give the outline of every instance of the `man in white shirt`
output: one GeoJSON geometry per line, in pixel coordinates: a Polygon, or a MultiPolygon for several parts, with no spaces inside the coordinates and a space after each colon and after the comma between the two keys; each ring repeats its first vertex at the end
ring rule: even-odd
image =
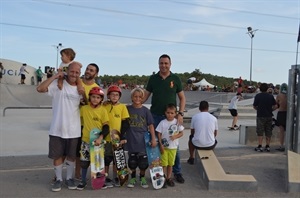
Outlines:
{"type": "Polygon", "coordinates": [[[63,86],[62,90],[58,89],[57,84],[57,79],[63,76],[63,72],[59,72],[41,83],[37,88],[37,91],[43,93],[48,92],[48,95],[52,97],[52,107],[53,113],[49,134],[49,152],[48,157],[53,159],[54,170],[56,177],[56,181],[52,187],[52,191],[56,192],[61,190],[62,182],[63,181],[62,176],[63,163],[66,162],[67,175],[66,176],[66,185],[70,190],[77,189],[73,179],[76,155],[76,150],[78,139],[81,135],[81,133],[79,103],[82,96],[78,94],[76,82],[77,79],[80,75],[81,63],[73,61],[69,66],[67,72],[67,79],[63,81],[63,86]]]}
{"type": "Polygon", "coordinates": [[[195,149],[204,150],[212,150],[216,147],[217,142],[216,138],[218,129],[218,125],[216,117],[215,117],[208,112],[209,106],[208,102],[206,101],[201,101],[199,107],[200,112],[196,114],[192,117],[191,124],[191,134],[189,140],[189,144],[188,142],[190,156],[187,162],[190,164],[194,164],[195,153],[195,149]]]}
{"type": "Polygon", "coordinates": [[[29,73],[26,69],[27,64],[25,63],[23,63],[20,69],[20,71],[21,79],[20,84],[25,84],[25,80],[26,78],[25,73],[29,74],[29,73]]]}

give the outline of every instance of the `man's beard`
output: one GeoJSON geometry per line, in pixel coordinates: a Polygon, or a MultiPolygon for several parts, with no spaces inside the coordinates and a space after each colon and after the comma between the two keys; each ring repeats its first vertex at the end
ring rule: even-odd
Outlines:
{"type": "Polygon", "coordinates": [[[93,80],[95,77],[95,75],[85,75],[85,79],[88,80],[93,80]]]}

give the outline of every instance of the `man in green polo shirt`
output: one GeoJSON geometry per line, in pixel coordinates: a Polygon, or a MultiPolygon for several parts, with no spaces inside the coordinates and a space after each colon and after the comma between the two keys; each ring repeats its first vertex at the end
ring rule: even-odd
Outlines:
{"type": "MultiPolygon", "coordinates": [[[[177,117],[179,124],[183,124],[183,112],[185,108],[186,99],[183,90],[181,81],[178,76],[174,74],[170,71],[171,63],[171,58],[166,54],[162,54],[159,59],[159,72],[150,76],[149,81],[148,81],[143,102],[147,101],[147,100],[152,93],[151,106],[150,110],[154,119],[155,129],[161,120],[165,119],[165,109],[168,104],[172,103],[177,105],[176,97],[178,96],[179,100],[179,108],[177,117]]],[[[178,148],[176,155],[175,164],[173,167],[173,171],[175,179],[180,183],[184,183],[184,178],[182,177],[179,150],[178,148]]]]}

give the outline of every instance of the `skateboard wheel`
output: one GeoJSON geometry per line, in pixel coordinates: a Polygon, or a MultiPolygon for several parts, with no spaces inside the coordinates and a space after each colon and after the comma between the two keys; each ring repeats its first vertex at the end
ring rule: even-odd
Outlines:
{"type": "Polygon", "coordinates": [[[122,180],[126,178],[124,177],[126,176],[122,175],[120,177],[122,180]]]}
{"type": "Polygon", "coordinates": [[[157,177],[153,176],[153,180],[156,180],[156,178],[157,177]]]}

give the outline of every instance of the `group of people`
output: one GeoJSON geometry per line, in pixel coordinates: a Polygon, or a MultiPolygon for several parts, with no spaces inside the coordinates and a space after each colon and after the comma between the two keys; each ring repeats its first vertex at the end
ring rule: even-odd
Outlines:
{"type": "MultiPolygon", "coordinates": [[[[96,63],[90,63],[86,68],[84,77],[80,79],[82,64],[75,60],[75,51],[69,47],[61,51],[62,64],[58,72],[38,85],[37,91],[43,93],[47,92],[52,98],[53,115],[49,132],[49,150],[48,157],[53,159],[55,178],[52,191],[60,191],[63,183],[62,170],[65,162],[67,172],[65,183],[69,189],[83,190],[87,184],[87,172],[90,164],[89,153],[89,132],[94,128],[100,129],[101,134],[94,144],[98,145],[105,139],[105,169],[107,176],[103,188],[120,186],[117,175],[115,166],[113,165],[112,177],[109,170],[110,165],[113,161],[111,130],[119,131],[120,142],[128,152],[128,166],[131,170],[131,176],[127,186],[132,188],[139,182],[144,189],[148,187],[145,173],[148,167],[148,163],[144,140],[144,133],[149,131],[151,135],[151,144],[154,148],[158,143],[162,154],[161,161],[166,179],[164,187],[175,186],[172,176],[172,172],[175,180],[180,183],[185,183],[181,170],[179,150],[179,139],[183,134],[183,119],[186,100],[181,82],[178,76],[171,72],[171,58],[165,54],[161,55],[158,60],[159,68],[158,72],[150,76],[146,89],[136,88],[132,90],[131,95],[132,104],[128,105],[120,103],[122,92],[119,86],[113,85],[107,89],[106,101],[104,91],[94,82],[100,69],[96,63]],[[151,97],[151,106],[150,110],[142,105],[151,97]],[[75,185],[73,174],[80,181],[79,185],[75,185]],[[136,168],[139,168],[139,179],[137,179],[136,168]],[[154,139],[158,136],[158,142],[154,139]]],[[[218,123],[216,118],[208,112],[209,106],[208,101],[201,101],[199,105],[200,112],[193,116],[191,122],[191,133],[188,144],[190,156],[187,162],[194,165],[195,149],[213,150],[217,144],[218,123]]],[[[269,151],[269,147],[271,134],[267,126],[270,122],[271,114],[275,104],[284,108],[281,102],[276,102],[270,95],[266,96],[265,83],[260,86],[261,92],[255,98],[253,105],[257,112],[257,130],[259,145],[255,150],[262,151],[262,133],[266,133],[267,140],[265,149],[269,151]]],[[[233,103],[240,99],[242,94],[238,93],[233,103]]],[[[236,120],[232,121],[233,128],[236,124],[236,120]]],[[[231,111],[234,116],[238,112],[231,111]]]]}
{"type": "Polygon", "coordinates": [[[94,80],[99,71],[99,67],[94,63],[89,64],[86,68],[83,79],[80,78],[82,64],[74,60],[75,52],[71,59],[64,48],[61,52],[62,60],[67,68],[64,73],[62,69],[56,74],[44,81],[37,87],[37,91],[42,93],[47,92],[52,98],[53,116],[49,133],[49,150],[48,157],[53,159],[54,170],[55,174],[55,181],[52,187],[52,191],[60,191],[63,182],[62,175],[62,169],[64,162],[66,165],[67,173],[65,182],[69,189],[74,189],[83,190],[87,184],[87,170],[90,164],[89,159],[89,131],[95,127],[101,129],[101,134],[94,144],[100,144],[103,139],[106,139],[105,150],[105,170],[108,175],[105,184],[103,188],[119,186],[115,168],[113,168],[113,177],[109,175],[109,166],[113,160],[112,155],[112,149],[110,131],[115,130],[119,131],[120,138],[121,142],[128,151],[128,166],[132,171],[130,179],[128,183],[128,187],[134,187],[139,180],[141,187],[147,188],[148,186],[145,174],[148,164],[144,140],[144,132],[150,131],[152,140],[152,147],[156,146],[155,136],[158,136],[158,143],[162,154],[161,161],[165,172],[166,182],[163,187],[176,185],[171,177],[172,171],[177,182],[184,183],[184,179],[181,172],[181,168],[179,150],[179,144],[178,139],[183,135],[183,114],[185,107],[185,97],[179,77],[170,71],[171,63],[171,58],[165,54],[159,58],[159,71],[150,77],[146,90],[139,88],[133,89],[131,93],[132,105],[126,105],[119,102],[122,95],[121,89],[115,85],[110,86],[107,90],[107,100],[104,100],[104,92],[97,85],[94,80]],[[142,105],[152,94],[151,106],[150,110],[142,105]],[[76,186],[73,176],[75,168],[75,178],[80,179],[80,183],[76,186]],[[178,131],[170,136],[170,129],[178,131]],[[139,168],[139,179],[137,179],[136,169],[139,168]],[[179,109],[177,109],[177,96],[179,99],[179,109]],[[62,57],[69,57],[69,63],[62,57]]]}
{"type": "MultiPolygon", "coordinates": [[[[280,146],[275,150],[281,151],[281,152],[285,151],[284,143],[286,127],[287,111],[287,84],[283,83],[280,87],[280,93],[274,99],[272,88],[270,88],[268,84],[262,83],[259,88],[260,92],[255,96],[253,104],[253,108],[257,111],[256,122],[257,126],[256,131],[258,139],[258,145],[255,149],[255,151],[263,152],[264,151],[270,152],[270,145],[272,134],[273,129],[275,125],[279,127],[279,140],[280,146]],[[266,144],[264,148],[262,146],[264,135],[266,140],[266,144]],[[278,110],[276,119],[274,117],[274,110],[278,110]],[[272,122],[275,121],[275,124],[272,122]]],[[[237,107],[237,102],[243,99],[241,92],[237,92],[236,96],[235,96],[229,101],[230,103],[228,109],[233,117],[232,126],[228,129],[233,130],[239,128],[237,125],[238,116],[237,107]]]]}
{"type": "Polygon", "coordinates": [[[279,139],[280,143],[280,147],[275,150],[281,151],[285,151],[284,144],[284,140],[286,127],[287,105],[287,84],[283,83],[280,88],[280,92],[275,99],[272,93],[268,93],[268,86],[266,83],[262,83],[259,88],[260,92],[255,96],[253,106],[256,111],[257,109],[257,116],[256,120],[257,126],[258,145],[255,149],[255,151],[263,152],[264,150],[270,153],[270,145],[272,134],[273,129],[272,124],[274,119],[273,116],[273,111],[278,109],[276,124],[279,127],[280,133],[279,139]],[[266,144],[264,148],[262,147],[263,139],[264,134],[265,136],[265,140],[266,144]]]}

